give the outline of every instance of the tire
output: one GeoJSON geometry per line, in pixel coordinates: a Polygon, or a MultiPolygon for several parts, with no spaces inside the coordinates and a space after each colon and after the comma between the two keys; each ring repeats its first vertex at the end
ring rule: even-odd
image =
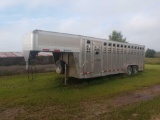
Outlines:
{"type": "Polygon", "coordinates": [[[132,75],[132,68],[133,67],[129,66],[127,68],[127,74],[128,76],[132,75]]]}
{"type": "Polygon", "coordinates": [[[138,72],[138,67],[137,66],[133,66],[132,68],[132,72],[133,74],[137,74],[138,72]]]}
{"type": "Polygon", "coordinates": [[[61,60],[58,60],[56,63],[56,69],[55,67],[56,73],[60,74],[64,74],[65,70],[65,62],[61,60]]]}

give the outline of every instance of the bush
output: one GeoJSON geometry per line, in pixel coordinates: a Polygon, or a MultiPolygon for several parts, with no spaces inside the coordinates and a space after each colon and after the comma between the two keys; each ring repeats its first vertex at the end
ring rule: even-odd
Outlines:
{"type": "Polygon", "coordinates": [[[149,49],[146,50],[145,57],[151,58],[155,57],[156,51],[152,49],[147,48],[149,49]]]}

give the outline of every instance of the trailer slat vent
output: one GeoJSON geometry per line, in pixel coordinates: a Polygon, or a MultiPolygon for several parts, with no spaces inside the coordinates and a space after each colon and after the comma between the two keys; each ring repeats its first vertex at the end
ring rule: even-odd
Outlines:
{"type": "Polygon", "coordinates": [[[56,49],[55,48],[54,52],[60,52],[60,50],[56,49]]]}
{"type": "Polygon", "coordinates": [[[47,48],[41,50],[45,51],[49,51],[51,49],[45,49],[47,48]]]}

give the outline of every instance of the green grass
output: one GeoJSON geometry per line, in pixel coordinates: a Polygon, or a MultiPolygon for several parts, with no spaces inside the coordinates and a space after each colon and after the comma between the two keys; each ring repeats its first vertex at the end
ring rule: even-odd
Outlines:
{"type": "Polygon", "coordinates": [[[145,58],[145,63],[148,64],[156,64],[160,65],[160,58],[145,58]]]}
{"type": "Polygon", "coordinates": [[[154,98],[154,99],[143,102],[133,104],[128,106],[122,107],[117,109],[117,108],[115,109],[111,112],[107,114],[104,114],[99,117],[102,119],[115,120],[119,119],[117,120],[159,120],[160,118],[160,97],[156,97],[158,98],[154,98]]]}
{"type": "MultiPolygon", "coordinates": [[[[64,103],[69,102],[83,100],[81,99],[96,98],[102,96],[112,96],[112,95],[121,93],[129,91],[156,84],[160,83],[159,77],[160,79],[160,66],[152,65],[147,65],[145,71],[134,76],[128,77],[124,77],[120,75],[100,78],[89,80],[85,80],[79,83],[72,84],[67,86],[63,86],[62,80],[58,81],[56,75],[57,74],[51,73],[38,74],[38,76],[35,81],[29,81],[26,75],[9,76],[5,77],[1,77],[0,92],[1,97],[0,98],[0,102],[3,98],[5,99],[7,98],[16,99],[16,104],[19,104],[19,101],[23,101],[23,97],[24,99],[25,97],[25,104],[28,103],[29,101],[35,104],[40,104],[37,102],[41,102],[43,99],[50,98],[54,103],[57,102],[64,103]],[[19,100],[20,97],[22,100],[19,100]],[[38,100],[41,99],[40,101],[38,100]],[[28,102],[27,101],[28,98],[28,102]]],[[[15,102],[11,102],[10,104],[14,103],[15,102]]],[[[59,79],[63,79],[62,77],[59,79]]]]}
{"type": "Polygon", "coordinates": [[[133,76],[128,77],[124,77],[121,75],[111,76],[93,79],[87,80],[79,80],[75,79],[76,83],[74,80],[69,81],[70,85],[64,86],[62,80],[64,76],[58,76],[54,73],[44,73],[38,74],[37,78],[33,81],[29,81],[26,75],[24,74],[12,76],[6,76],[0,77],[0,113],[8,109],[17,108],[21,108],[25,109],[25,113],[19,114],[18,118],[25,117],[29,115],[34,114],[34,116],[30,116],[31,118],[35,118],[39,116],[43,116],[45,118],[60,118],[64,119],[68,118],[79,115],[81,111],[83,111],[79,103],[85,101],[93,101],[121,94],[138,89],[142,89],[145,87],[160,84],[160,65],[145,65],[145,71],[133,76]],[[63,114],[63,116],[60,115],[63,114]]]}

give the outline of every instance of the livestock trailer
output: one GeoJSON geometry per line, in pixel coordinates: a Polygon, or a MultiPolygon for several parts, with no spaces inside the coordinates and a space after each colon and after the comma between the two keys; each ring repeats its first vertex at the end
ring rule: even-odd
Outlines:
{"type": "Polygon", "coordinates": [[[27,66],[29,65],[31,60],[35,59],[37,54],[40,52],[52,52],[53,54],[54,60],[56,67],[56,72],[59,73],[65,73],[65,67],[67,76],[73,77],[81,79],[86,78],[90,78],[104,76],[113,74],[124,73],[129,74],[127,75],[135,74],[139,71],[143,71],[144,69],[144,57],[145,47],[146,46],[127,43],[111,41],[110,40],[91,37],[84,36],[80,35],[75,35],[63,33],[53,32],[38,30],[34,30],[34,31],[25,35],[23,43],[23,51],[26,63],[26,67],[27,66]]]}

